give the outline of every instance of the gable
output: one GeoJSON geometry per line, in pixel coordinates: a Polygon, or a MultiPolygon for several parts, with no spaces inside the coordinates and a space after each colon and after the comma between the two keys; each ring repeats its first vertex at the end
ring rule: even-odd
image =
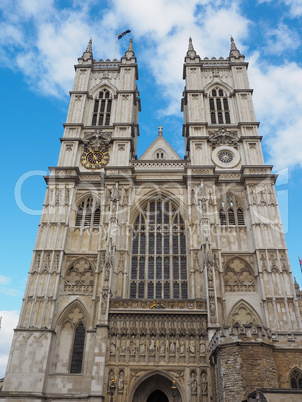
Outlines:
{"type": "Polygon", "coordinates": [[[176,152],[163,136],[159,135],[155,140],[140,157],[139,160],[182,160],[182,159],[176,152]]]}

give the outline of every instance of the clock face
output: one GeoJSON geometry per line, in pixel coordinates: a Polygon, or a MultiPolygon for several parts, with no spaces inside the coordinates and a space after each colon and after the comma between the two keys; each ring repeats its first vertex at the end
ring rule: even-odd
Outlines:
{"type": "Polygon", "coordinates": [[[104,146],[92,146],[85,148],[85,149],[81,157],[81,162],[84,167],[88,169],[100,169],[104,167],[108,164],[109,160],[109,154],[108,149],[104,146]]]}

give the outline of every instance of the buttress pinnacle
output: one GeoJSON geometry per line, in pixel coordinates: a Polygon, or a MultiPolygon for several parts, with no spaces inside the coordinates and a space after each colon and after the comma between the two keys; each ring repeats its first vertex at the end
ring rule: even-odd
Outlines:
{"type": "Polygon", "coordinates": [[[88,45],[82,57],[85,59],[90,59],[90,58],[92,59],[93,58],[92,49],[92,39],[90,38],[88,45]]]}
{"type": "Polygon", "coordinates": [[[196,52],[193,46],[192,40],[191,36],[189,39],[189,43],[188,50],[186,56],[191,58],[196,57],[196,52]]]}
{"type": "Polygon", "coordinates": [[[237,57],[242,56],[236,45],[234,41],[234,39],[231,35],[230,42],[231,42],[230,51],[230,57],[232,57],[239,58],[237,57]]]}
{"type": "Polygon", "coordinates": [[[132,37],[129,42],[129,45],[127,50],[125,54],[125,55],[127,58],[134,57],[135,55],[134,51],[133,50],[133,42],[132,37]]]}

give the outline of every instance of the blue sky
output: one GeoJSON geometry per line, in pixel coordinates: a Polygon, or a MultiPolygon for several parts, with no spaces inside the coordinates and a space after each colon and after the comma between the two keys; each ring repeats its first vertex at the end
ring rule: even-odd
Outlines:
{"type": "Polygon", "coordinates": [[[94,59],[112,59],[115,35],[129,28],[132,32],[118,42],[116,57],[120,58],[127,48],[130,34],[133,39],[139,70],[138,86],[143,104],[139,119],[140,134],[137,154],[141,155],[148,145],[156,138],[158,125],[164,126],[164,135],[179,154],[183,155],[182,118],[180,103],[183,88],[182,67],[190,35],[197,53],[202,57],[228,57],[230,35],[234,37],[237,46],[249,62],[249,79],[254,92],[254,102],[257,120],[261,122],[260,130],[266,163],[273,164],[280,176],[276,186],[283,219],[292,270],[301,286],[302,278],[298,264],[298,255],[302,256],[300,228],[302,221],[302,35],[302,0],[247,1],[223,0],[210,1],[204,0],[155,0],[147,2],[139,0],[74,0],[67,1],[41,0],[2,0],[0,6],[0,70],[1,76],[0,107],[2,143],[1,174],[2,192],[0,294],[0,314],[3,318],[0,339],[0,379],[4,372],[13,328],[16,324],[26,283],[39,222],[39,211],[44,200],[46,185],[41,175],[47,174],[48,166],[56,166],[60,145],[59,139],[62,135],[74,76],[73,66],[86,48],[89,38],[92,36],[94,59]],[[15,197],[15,191],[27,173],[28,177],[15,197]],[[24,212],[25,206],[33,212],[24,212]]]}

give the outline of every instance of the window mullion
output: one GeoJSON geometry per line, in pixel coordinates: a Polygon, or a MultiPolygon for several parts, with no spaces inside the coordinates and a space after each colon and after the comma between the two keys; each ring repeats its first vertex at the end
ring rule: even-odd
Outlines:
{"type": "MultiPolygon", "coordinates": [[[[147,293],[147,299],[148,297],[148,292],[149,274],[149,256],[150,258],[149,249],[149,237],[150,227],[148,219],[147,220],[147,225],[145,225],[145,239],[146,243],[145,248],[146,259],[145,264],[145,290],[147,293]]],[[[154,271],[154,262],[153,264],[153,273],[154,271]]],[[[154,294],[154,289],[153,290],[153,296],[154,294]]],[[[154,288],[154,284],[153,283],[153,288],[154,288]]]]}

